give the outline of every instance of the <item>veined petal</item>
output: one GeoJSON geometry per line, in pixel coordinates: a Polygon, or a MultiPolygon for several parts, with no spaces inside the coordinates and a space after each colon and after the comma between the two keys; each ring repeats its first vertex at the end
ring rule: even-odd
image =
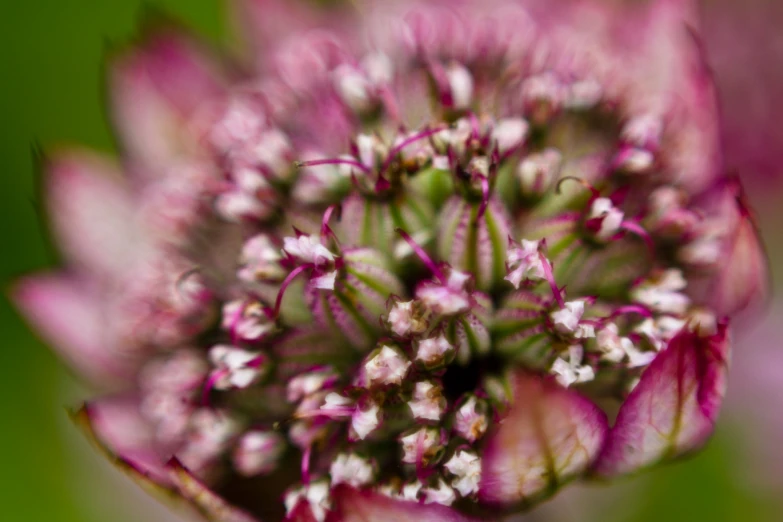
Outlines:
{"type": "Polygon", "coordinates": [[[393,522],[413,520],[432,522],[469,522],[476,519],[469,518],[446,506],[435,504],[420,504],[415,502],[396,500],[380,494],[364,491],[358,491],[345,486],[338,486],[333,492],[335,511],[327,518],[327,522],[393,522]]]}
{"type": "Polygon", "coordinates": [[[48,342],[58,349],[66,360],[80,373],[92,382],[105,387],[114,388],[129,383],[135,366],[134,361],[123,359],[104,338],[104,320],[103,309],[104,305],[94,289],[73,277],[65,275],[39,275],[23,279],[16,284],[12,292],[12,299],[24,316],[48,342]]]}
{"type": "Polygon", "coordinates": [[[604,413],[590,401],[574,391],[563,388],[550,379],[519,372],[513,379],[513,392],[514,402],[507,416],[490,435],[484,452],[480,498],[483,502],[505,506],[526,505],[554,493],[560,485],[584,472],[599,454],[607,433],[607,421],[604,413]]]}
{"type": "Polygon", "coordinates": [[[161,170],[185,152],[194,152],[196,148],[195,138],[188,124],[192,124],[198,110],[206,107],[224,91],[222,71],[203,49],[183,35],[172,32],[164,32],[150,37],[142,46],[122,55],[112,64],[109,79],[113,120],[118,130],[124,148],[132,164],[137,165],[142,177],[153,177],[161,175],[161,170]]]}
{"type": "Polygon", "coordinates": [[[70,151],[55,156],[47,167],[46,194],[48,213],[59,245],[70,260],[80,269],[92,274],[111,277],[123,271],[133,258],[141,235],[135,224],[133,200],[128,186],[122,179],[116,166],[98,154],[80,151],[70,151]]]}
{"type": "Polygon", "coordinates": [[[728,357],[730,345],[727,324],[719,324],[717,333],[704,337],[686,328],[676,335],[644,372],[640,381],[622,406],[595,469],[600,476],[612,476],[631,472],[685,454],[702,446],[711,434],[725,392],[728,357]]]}

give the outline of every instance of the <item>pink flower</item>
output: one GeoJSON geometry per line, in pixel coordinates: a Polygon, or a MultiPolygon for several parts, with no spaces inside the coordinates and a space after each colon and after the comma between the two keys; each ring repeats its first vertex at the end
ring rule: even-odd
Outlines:
{"type": "Polygon", "coordinates": [[[15,289],[15,300],[34,326],[106,393],[75,415],[127,472],[191,503],[213,520],[227,521],[473,520],[529,509],[574,478],[628,474],[699,449],[712,432],[725,391],[731,317],[759,301],[765,290],[767,266],[738,181],[728,177],[722,161],[717,103],[693,28],[699,26],[692,4],[679,0],[615,6],[591,2],[550,4],[503,1],[367,2],[359,10],[321,13],[278,0],[238,1],[253,61],[248,72],[238,74],[189,37],[164,29],[118,59],[111,70],[113,116],[124,147],[121,165],[83,150],[53,157],[46,187],[50,216],[69,264],[60,273],[24,278],[15,289]]]}

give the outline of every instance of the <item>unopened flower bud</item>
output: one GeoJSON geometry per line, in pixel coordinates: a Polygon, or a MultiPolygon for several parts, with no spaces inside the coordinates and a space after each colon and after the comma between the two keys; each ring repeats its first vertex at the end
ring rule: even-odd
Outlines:
{"type": "Polygon", "coordinates": [[[443,466],[455,477],[451,485],[464,497],[472,495],[478,492],[481,478],[481,460],[475,452],[459,449],[443,466]]]}
{"type": "Polygon", "coordinates": [[[389,327],[395,335],[402,337],[406,337],[418,335],[427,330],[426,310],[422,307],[421,302],[415,300],[409,301],[404,301],[396,300],[393,304],[387,316],[387,320],[389,327]]]}
{"type": "Polygon", "coordinates": [[[426,504],[435,503],[447,506],[450,506],[457,498],[455,493],[451,486],[449,486],[442,478],[438,480],[437,485],[424,488],[422,491],[424,502],[426,504]]]}
{"type": "Polygon", "coordinates": [[[519,184],[519,189],[523,198],[530,199],[535,199],[539,198],[551,189],[559,175],[562,163],[562,155],[556,148],[548,148],[540,152],[535,152],[525,156],[518,166],[517,173],[517,177],[519,184]]]}
{"type": "Polygon", "coordinates": [[[233,453],[233,460],[234,468],[242,475],[248,477],[267,474],[275,470],[286,446],[284,437],[278,432],[254,430],[244,434],[239,440],[236,448],[233,453]]]}
{"type": "Polygon", "coordinates": [[[216,345],[209,351],[209,357],[212,363],[216,366],[214,388],[221,390],[232,388],[245,388],[261,379],[269,371],[268,358],[262,354],[248,351],[236,347],[225,345],[216,345]]]}
{"type": "Polygon", "coordinates": [[[552,366],[551,371],[556,377],[557,381],[565,387],[568,387],[574,384],[588,382],[593,380],[595,376],[595,372],[591,366],[582,364],[583,354],[583,349],[581,345],[570,345],[568,351],[568,359],[561,357],[557,358],[552,366]]]}
{"type": "Polygon", "coordinates": [[[424,339],[418,342],[416,346],[416,355],[415,360],[429,370],[443,366],[451,362],[455,354],[456,350],[453,344],[448,341],[442,334],[441,336],[424,339]]]}
{"type": "Polygon", "coordinates": [[[586,224],[587,228],[592,232],[599,241],[608,241],[620,231],[624,216],[623,212],[614,206],[610,199],[601,197],[597,198],[593,201],[588,214],[586,224]]]}
{"type": "Polygon", "coordinates": [[[457,408],[454,415],[454,423],[453,428],[455,433],[472,444],[483,437],[487,430],[489,425],[488,405],[485,401],[477,398],[473,395],[468,395],[457,408]]]}
{"type": "Polygon", "coordinates": [[[329,473],[331,480],[333,486],[344,483],[356,488],[370,484],[374,480],[375,474],[375,469],[373,463],[369,460],[353,453],[347,454],[341,452],[331,464],[329,473]]]}
{"type": "Polygon", "coordinates": [[[433,427],[422,427],[417,430],[401,435],[399,439],[401,444],[403,453],[402,462],[409,464],[428,467],[434,465],[442,458],[445,448],[446,439],[444,434],[439,428],[433,427]]]}
{"type": "Polygon", "coordinates": [[[367,387],[378,386],[401,385],[412,363],[407,358],[400,350],[387,345],[383,345],[367,357],[363,367],[367,387]]]}
{"type": "Polygon", "coordinates": [[[416,382],[412,399],[407,403],[414,418],[424,420],[437,422],[441,420],[444,414],[447,403],[441,387],[428,381],[416,382]]]}

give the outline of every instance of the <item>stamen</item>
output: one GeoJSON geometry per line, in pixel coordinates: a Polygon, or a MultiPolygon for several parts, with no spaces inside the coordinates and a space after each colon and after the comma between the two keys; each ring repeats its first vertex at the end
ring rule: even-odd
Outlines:
{"type": "Polygon", "coordinates": [[[544,254],[540,250],[538,254],[541,260],[541,264],[544,272],[545,278],[548,282],[553,293],[553,295],[560,308],[564,308],[565,304],[564,300],[555,280],[551,264],[544,254]]]}
{"type": "Polygon", "coordinates": [[[280,313],[280,309],[283,297],[287,288],[296,277],[303,272],[314,267],[312,264],[304,264],[294,269],[284,280],[277,295],[274,310],[274,317],[278,318],[280,313]]]}
{"type": "Polygon", "coordinates": [[[490,194],[490,185],[488,177],[481,175],[480,178],[481,182],[482,194],[482,201],[477,214],[477,219],[481,219],[484,215],[488,206],[489,202],[490,194]]]}
{"type": "Polygon", "coordinates": [[[294,162],[297,168],[324,165],[347,165],[357,167],[365,173],[368,174],[372,173],[371,169],[359,162],[359,161],[341,158],[335,158],[331,159],[327,159],[303,161],[294,162]]]}
{"type": "Polygon", "coordinates": [[[301,468],[301,473],[302,481],[304,485],[308,485],[310,482],[310,464],[312,453],[312,443],[306,447],[303,453],[302,457],[301,468]]]}
{"type": "Polygon", "coordinates": [[[590,191],[592,195],[591,200],[599,197],[600,195],[599,191],[588,182],[584,179],[573,176],[565,176],[560,179],[557,184],[555,192],[559,196],[562,192],[562,186],[564,182],[569,181],[573,181],[578,183],[590,191]]]}
{"type": "Polygon", "coordinates": [[[209,377],[205,383],[202,392],[201,405],[205,407],[210,407],[209,395],[214,388],[217,382],[227,376],[231,371],[227,368],[217,370],[211,373],[209,377]]]}
{"type": "Polygon", "coordinates": [[[613,319],[621,315],[635,313],[641,315],[646,318],[652,318],[653,316],[652,312],[648,308],[638,305],[630,304],[632,305],[626,305],[619,307],[610,315],[608,319],[613,319]]]}
{"type": "Polygon", "coordinates": [[[385,173],[398,154],[406,147],[411,144],[427,138],[444,130],[443,126],[425,130],[419,133],[409,137],[404,140],[396,146],[391,149],[379,172],[381,176],[385,173]]]}
{"type": "Polygon", "coordinates": [[[440,280],[441,283],[445,285],[447,280],[440,269],[424,250],[424,249],[413,240],[410,235],[401,228],[395,228],[395,232],[401,235],[405,241],[409,244],[419,258],[428,268],[435,277],[440,280]]]}
{"type": "Polygon", "coordinates": [[[626,221],[621,222],[620,228],[637,236],[644,241],[651,255],[655,256],[656,249],[654,241],[648,232],[639,224],[633,221],[626,221]]]}
{"type": "Polygon", "coordinates": [[[337,236],[328,224],[333,214],[337,209],[338,213],[338,220],[340,207],[337,203],[328,207],[325,212],[322,219],[322,223],[320,233],[320,239],[322,243],[325,243],[330,236],[336,243],[339,243],[337,236]]]}

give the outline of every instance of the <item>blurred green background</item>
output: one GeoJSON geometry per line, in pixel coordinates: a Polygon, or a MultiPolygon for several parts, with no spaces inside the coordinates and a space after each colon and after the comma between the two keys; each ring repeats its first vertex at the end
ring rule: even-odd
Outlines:
{"type": "MultiPolygon", "coordinates": [[[[0,130],[0,221],[2,228],[0,279],[6,289],[16,276],[56,265],[57,255],[48,241],[40,218],[33,150],[40,146],[78,143],[106,151],[113,148],[104,108],[102,81],[104,52],[108,44],[125,42],[134,36],[140,14],[147,4],[176,16],[202,35],[219,42],[227,40],[226,18],[219,0],[159,0],[151,3],[134,0],[30,0],[23,2],[4,0],[0,4],[0,130]]],[[[66,418],[66,407],[77,405],[86,393],[43,343],[36,340],[4,297],[0,301],[0,330],[5,340],[0,351],[0,410],[3,419],[0,431],[0,521],[87,522],[161,520],[160,511],[92,452],[66,418]]],[[[763,489],[746,479],[751,472],[743,451],[746,428],[726,418],[708,449],[691,460],[630,480],[616,488],[589,489],[578,494],[600,502],[601,509],[589,516],[571,498],[564,501],[569,520],[611,520],[621,522],[664,521],[777,521],[783,519],[783,504],[773,488],[763,489]]]]}

